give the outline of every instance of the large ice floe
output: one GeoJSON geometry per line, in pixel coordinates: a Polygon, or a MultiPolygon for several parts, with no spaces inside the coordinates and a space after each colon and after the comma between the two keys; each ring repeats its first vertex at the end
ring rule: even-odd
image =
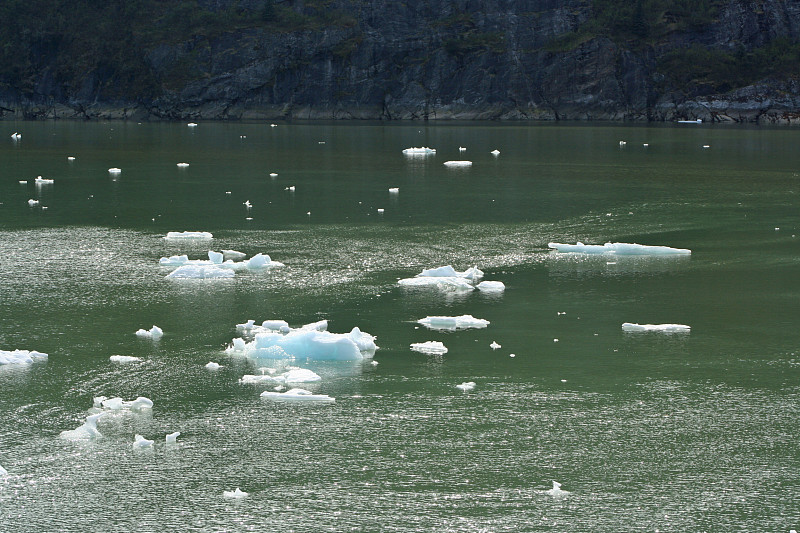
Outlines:
{"type": "Polygon", "coordinates": [[[651,332],[674,333],[687,333],[691,331],[691,326],[680,324],[649,324],[627,323],[628,322],[622,324],[622,330],[626,332],[651,332]]]}
{"type": "Polygon", "coordinates": [[[472,166],[472,161],[464,160],[454,160],[450,161],[447,161],[443,163],[445,167],[454,168],[459,168],[468,167],[472,166]]]}
{"type": "Polygon", "coordinates": [[[327,395],[319,394],[314,394],[307,390],[299,388],[294,388],[284,392],[278,392],[266,391],[261,393],[261,397],[271,400],[276,401],[305,402],[312,402],[331,403],[335,402],[335,398],[327,395]]]}
{"type": "Polygon", "coordinates": [[[236,326],[239,329],[255,337],[249,342],[242,338],[235,338],[225,352],[232,355],[243,355],[253,358],[328,361],[359,361],[373,356],[377,347],[373,336],[360,331],[356,326],[348,333],[336,334],[327,331],[327,321],[323,320],[296,328],[290,328],[284,321],[268,320],[257,327],[253,320],[236,326]]]}
{"type": "Polygon", "coordinates": [[[16,349],[17,350],[10,351],[0,350],[0,365],[15,364],[31,364],[36,361],[45,360],[48,358],[48,354],[35,351],[24,350],[16,349]]]}
{"type": "Polygon", "coordinates": [[[243,270],[259,270],[286,266],[282,262],[273,261],[269,255],[258,253],[249,259],[237,262],[231,259],[223,260],[227,256],[245,257],[245,254],[231,250],[216,252],[212,250],[208,252],[208,259],[190,260],[186,254],[160,258],[159,262],[160,266],[177,267],[167,278],[198,279],[229,278],[234,277],[236,271],[243,270]]]}
{"type": "Polygon", "coordinates": [[[656,246],[644,245],[633,243],[613,243],[609,242],[602,245],[587,245],[581,242],[574,244],[565,244],[550,242],[547,246],[562,253],[606,254],[625,255],[660,255],[691,254],[691,250],[687,249],[674,248],[665,246],[656,246]]]}
{"type": "Polygon", "coordinates": [[[209,232],[191,231],[184,231],[182,232],[172,231],[168,232],[164,239],[179,240],[204,240],[213,239],[213,235],[209,232]]]}
{"type": "Polygon", "coordinates": [[[490,323],[488,320],[476,318],[471,315],[463,315],[454,317],[446,316],[430,316],[416,321],[430,329],[443,330],[450,330],[452,331],[460,329],[479,328],[486,328],[490,323]]]}
{"type": "Polygon", "coordinates": [[[483,277],[484,273],[476,266],[468,269],[462,272],[457,271],[450,265],[439,267],[426,269],[412,278],[405,278],[398,281],[399,285],[407,287],[432,287],[447,291],[471,291],[475,289],[474,283],[483,277]]]}
{"type": "Polygon", "coordinates": [[[441,341],[427,341],[422,343],[412,343],[410,346],[411,350],[431,355],[441,355],[446,354],[448,350],[441,341]]]}
{"type": "Polygon", "coordinates": [[[278,374],[245,375],[240,379],[240,383],[247,384],[256,384],[260,383],[275,384],[302,383],[308,383],[321,381],[321,376],[308,369],[298,368],[294,367],[285,372],[278,374]]]}

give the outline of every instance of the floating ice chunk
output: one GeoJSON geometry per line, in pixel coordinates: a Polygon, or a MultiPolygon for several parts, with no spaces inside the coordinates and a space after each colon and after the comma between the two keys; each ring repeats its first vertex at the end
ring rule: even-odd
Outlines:
{"type": "Polygon", "coordinates": [[[135,400],[130,401],[126,401],[119,397],[107,398],[103,396],[94,397],[94,408],[99,409],[103,409],[109,411],[118,411],[127,410],[140,412],[153,407],[153,402],[149,398],[143,397],[139,397],[135,400]]]}
{"type": "Polygon", "coordinates": [[[8,471],[0,465],[0,477],[3,477],[8,475],[8,471]]]}
{"type": "Polygon", "coordinates": [[[245,375],[240,379],[240,383],[250,384],[267,382],[270,383],[279,383],[283,384],[294,383],[306,383],[317,382],[322,380],[321,376],[308,369],[298,368],[293,368],[279,375],[268,375],[264,374],[258,375],[245,375]]]}
{"type": "Polygon", "coordinates": [[[236,275],[232,270],[215,265],[205,265],[187,264],[179,267],[174,271],[166,276],[166,278],[187,279],[209,279],[232,278],[236,275]]]}
{"type": "Polygon", "coordinates": [[[486,292],[502,292],[505,290],[505,286],[503,282],[497,281],[481,281],[476,287],[478,290],[486,292]]]}
{"type": "Polygon", "coordinates": [[[117,175],[121,173],[121,169],[119,168],[113,167],[108,169],[108,173],[112,175],[117,175]]]}
{"type": "Polygon", "coordinates": [[[70,161],[74,161],[76,158],[73,156],[69,156],[66,158],[70,161]]]}
{"type": "Polygon", "coordinates": [[[212,239],[213,235],[209,232],[187,231],[181,232],[168,232],[164,239],[180,239],[193,240],[212,239]]]}
{"type": "Polygon", "coordinates": [[[21,140],[21,134],[17,133],[19,132],[15,132],[11,135],[11,139],[15,141],[21,140]]]}
{"type": "Polygon", "coordinates": [[[624,255],[656,255],[679,254],[691,254],[691,250],[659,246],[644,245],[633,243],[606,243],[602,245],[587,245],[580,242],[574,244],[548,243],[548,247],[563,253],[609,254],[624,255]]]}
{"type": "Polygon", "coordinates": [[[679,123],[686,124],[697,124],[702,123],[702,119],[696,119],[692,120],[680,120],[676,121],[679,123]]]}
{"type": "Polygon", "coordinates": [[[284,392],[279,392],[265,391],[261,393],[261,397],[277,401],[294,401],[303,402],[308,401],[312,402],[331,403],[335,402],[335,398],[327,395],[319,394],[314,394],[307,390],[298,388],[294,388],[284,392]]]}
{"type": "Polygon", "coordinates": [[[321,321],[298,329],[283,328],[279,331],[263,329],[256,334],[254,340],[248,343],[241,339],[233,339],[232,344],[225,352],[232,354],[242,354],[257,358],[272,358],[279,359],[304,358],[310,360],[323,360],[356,361],[372,356],[377,348],[374,341],[374,337],[355,328],[346,334],[336,334],[316,329],[314,327],[327,327],[327,321],[321,321]]]}
{"type": "Polygon", "coordinates": [[[35,199],[30,199],[28,200],[28,204],[30,207],[34,207],[40,205],[40,201],[35,199]]]}
{"type": "Polygon", "coordinates": [[[54,179],[50,179],[44,178],[41,176],[37,176],[34,181],[36,185],[54,184],[54,179]]]}
{"type": "Polygon", "coordinates": [[[495,341],[494,341],[490,344],[490,348],[494,350],[501,348],[501,345],[499,344],[495,341]]]}
{"type": "Polygon", "coordinates": [[[217,370],[222,367],[221,366],[221,365],[215,362],[210,362],[205,365],[205,367],[206,369],[211,370],[217,370]]]}
{"type": "Polygon", "coordinates": [[[177,167],[181,168],[185,168],[189,166],[189,164],[184,162],[180,162],[182,163],[177,163],[177,167]]]}
{"type": "Polygon", "coordinates": [[[163,330],[157,326],[154,325],[150,330],[139,329],[135,333],[137,336],[151,338],[155,340],[163,336],[163,330]]]}
{"type": "Polygon", "coordinates": [[[626,141],[622,140],[620,141],[619,142],[619,146],[624,146],[628,143],[626,141]]]}
{"type": "Polygon", "coordinates": [[[678,332],[683,333],[688,333],[691,329],[689,325],[675,324],[648,324],[626,323],[622,323],[622,330],[628,332],[655,332],[674,333],[678,332]]]}
{"type": "Polygon", "coordinates": [[[485,328],[491,323],[487,320],[475,318],[471,315],[462,315],[453,317],[445,316],[430,316],[416,321],[430,329],[445,330],[451,330],[475,328],[485,328]]]}
{"type": "Polygon", "coordinates": [[[222,264],[224,255],[223,253],[213,251],[209,251],[208,254],[209,260],[213,264],[222,264]]]}
{"type": "Polygon", "coordinates": [[[458,388],[463,391],[469,391],[474,389],[477,383],[469,381],[471,382],[464,382],[459,385],[456,385],[456,388],[458,388]]]}
{"type": "Polygon", "coordinates": [[[12,351],[0,350],[0,365],[15,364],[31,364],[38,360],[43,360],[48,358],[48,354],[34,351],[16,349],[12,351]]]}
{"type": "Polygon", "coordinates": [[[143,437],[142,435],[136,434],[135,439],[133,445],[135,449],[145,449],[153,447],[154,442],[153,440],[149,440],[143,437]]]}
{"type": "Polygon", "coordinates": [[[226,498],[239,499],[243,499],[248,497],[250,495],[246,492],[242,491],[238,487],[233,491],[223,491],[223,496],[226,498]]]}
{"type": "Polygon", "coordinates": [[[425,155],[435,154],[437,150],[432,148],[426,147],[410,147],[412,148],[407,148],[401,151],[403,154],[412,156],[425,155]]]}
{"type": "Polygon", "coordinates": [[[189,127],[197,127],[197,124],[192,122],[191,122],[186,125],[189,127]]]}
{"type": "Polygon", "coordinates": [[[278,175],[277,173],[270,173],[269,176],[274,178],[275,177],[279,176],[278,175]]]}
{"type": "Polygon", "coordinates": [[[322,320],[311,323],[306,324],[301,326],[301,330],[327,331],[328,325],[328,321],[324,319],[322,320]]]}
{"type": "Polygon", "coordinates": [[[410,346],[413,351],[434,355],[445,354],[448,350],[444,345],[444,344],[438,341],[427,341],[423,343],[412,343],[410,346]]]}
{"type": "Polygon", "coordinates": [[[89,440],[103,437],[97,428],[97,420],[105,414],[103,413],[96,413],[86,417],[84,424],[73,430],[65,430],[60,433],[59,437],[66,440],[89,440]]]}
{"type": "Polygon", "coordinates": [[[180,431],[176,431],[165,436],[165,442],[169,444],[176,443],[177,437],[180,436],[181,432],[180,431]]]}
{"type": "Polygon", "coordinates": [[[27,180],[19,180],[19,184],[26,184],[28,183],[27,180]]]}
{"type": "Polygon", "coordinates": [[[261,327],[262,328],[267,331],[273,331],[288,332],[289,325],[286,321],[282,320],[266,320],[262,322],[261,327]]]}
{"type": "Polygon", "coordinates": [[[476,288],[465,279],[460,277],[417,277],[398,280],[398,285],[409,287],[430,287],[437,288],[443,291],[472,291],[476,288]]]}
{"type": "Polygon", "coordinates": [[[495,156],[498,156],[500,153],[500,151],[496,149],[491,152],[490,153],[495,156]]]}
{"type": "Polygon", "coordinates": [[[390,194],[395,194],[399,193],[399,188],[389,188],[388,190],[390,194]]]}
{"type": "Polygon", "coordinates": [[[458,277],[474,281],[483,277],[484,274],[477,266],[469,268],[462,272],[457,271],[450,265],[428,269],[424,269],[417,277],[458,277]]]}
{"type": "Polygon", "coordinates": [[[234,250],[228,250],[222,249],[222,253],[225,259],[242,259],[247,256],[246,255],[245,253],[234,250]]]}
{"type": "Polygon", "coordinates": [[[377,211],[379,214],[383,214],[385,211],[386,210],[382,208],[378,208],[377,211]]]}
{"type": "Polygon", "coordinates": [[[516,356],[516,354],[512,353],[510,354],[509,355],[510,358],[515,358],[516,356]]]}
{"type": "Polygon", "coordinates": [[[186,264],[189,260],[187,255],[175,255],[177,256],[163,257],[159,259],[159,264],[163,266],[180,266],[186,264]]]}
{"type": "Polygon", "coordinates": [[[112,362],[119,363],[125,363],[138,362],[143,360],[139,357],[120,355],[113,355],[108,359],[112,362]]]}
{"type": "Polygon", "coordinates": [[[451,161],[447,161],[442,164],[447,167],[451,168],[464,167],[468,167],[472,166],[472,161],[462,160],[453,160],[451,161]]]}
{"type": "Polygon", "coordinates": [[[463,147],[459,146],[459,152],[463,152],[467,150],[466,147],[463,147]]]}
{"type": "Polygon", "coordinates": [[[276,261],[271,260],[270,256],[262,253],[258,253],[245,262],[248,269],[256,269],[277,267],[281,267],[285,266],[284,264],[276,261]]]}
{"type": "Polygon", "coordinates": [[[545,492],[549,495],[555,498],[559,498],[566,497],[569,493],[569,492],[561,489],[561,484],[553,480],[553,485],[551,489],[545,492]]]}

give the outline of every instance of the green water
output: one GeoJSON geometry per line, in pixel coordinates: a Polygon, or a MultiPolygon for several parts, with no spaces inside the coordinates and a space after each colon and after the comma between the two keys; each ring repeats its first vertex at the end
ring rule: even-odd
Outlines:
{"type": "Polygon", "coordinates": [[[787,531],[800,528],[800,207],[800,130],[696,126],[444,124],[202,124],[68,123],[0,123],[0,350],[27,349],[49,353],[48,361],[26,366],[0,365],[0,463],[10,474],[0,480],[0,531],[594,531],[787,531]],[[240,322],[282,318],[295,326],[325,318],[337,334],[357,327],[377,337],[376,363],[298,363],[324,377],[304,388],[337,398],[333,405],[272,404],[258,395],[272,387],[237,382],[262,364],[224,354],[240,322]],[[199,260],[209,249],[267,253],[285,269],[239,272],[230,280],[169,280],[158,258],[182,253],[199,260]],[[397,280],[446,263],[460,270],[478,264],[487,279],[505,282],[506,292],[457,294],[399,288],[397,280]],[[614,241],[691,248],[691,257],[609,257],[551,253],[547,242],[614,241]],[[152,413],[105,416],[97,425],[104,438],[83,443],[60,440],[60,432],[78,427],[99,395],[153,399],[152,413]],[[428,330],[414,323],[427,315],[466,315],[490,320],[489,328],[446,333],[428,330]],[[622,322],[688,324],[691,334],[624,334],[622,322]],[[212,243],[166,241],[167,231],[213,232],[212,243]],[[441,340],[450,351],[441,357],[412,352],[409,344],[441,340]],[[438,148],[435,156],[407,159],[400,151],[413,145],[438,148]],[[166,333],[157,343],[133,334],[156,324],[166,333]],[[132,449],[136,433],[156,441],[152,452],[132,449]],[[111,354],[139,356],[144,362],[121,365],[108,361],[111,354]],[[447,169],[443,161],[472,159],[470,169],[447,169]],[[555,480],[570,494],[556,499],[546,492],[555,480]],[[222,497],[237,486],[250,495],[241,501],[222,497]],[[177,446],[165,447],[163,435],[180,430],[177,446]],[[454,386],[474,380],[476,389],[465,393],[454,386]],[[211,360],[224,366],[214,373],[203,367],[211,360]],[[37,175],[56,180],[36,187],[37,175]]]}

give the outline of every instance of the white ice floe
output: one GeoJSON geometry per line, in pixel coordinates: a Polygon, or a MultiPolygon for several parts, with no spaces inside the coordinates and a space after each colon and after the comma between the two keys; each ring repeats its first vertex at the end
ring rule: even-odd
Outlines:
{"type": "Polygon", "coordinates": [[[133,356],[117,355],[113,355],[109,357],[110,362],[121,363],[125,363],[138,362],[143,360],[138,357],[133,356]]]}
{"type": "Polygon", "coordinates": [[[43,185],[52,184],[54,183],[54,179],[43,178],[42,176],[37,176],[34,181],[36,185],[43,185]]]}
{"type": "Polygon", "coordinates": [[[176,443],[177,437],[180,436],[181,432],[177,431],[169,434],[166,434],[165,438],[165,442],[169,444],[171,444],[176,443]]]}
{"type": "Polygon", "coordinates": [[[177,167],[181,168],[185,168],[189,166],[189,163],[181,162],[179,163],[177,163],[177,167]]]}
{"type": "Polygon", "coordinates": [[[26,180],[19,180],[19,184],[26,184],[29,182],[26,180]]]}
{"type": "Polygon", "coordinates": [[[377,211],[377,213],[382,214],[385,212],[385,209],[382,208],[378,208],[377,211]]]}
{"type": "Polygon", "coordinates": [[[322,394],[314,394],[308,390],[297,388],[287,390],[286,392],[279,392],[265,391],[261,393],[261,397],[277,401],[308,402],[335,403],[335,398],[322,394]]]}
{"type": "Polygon", "coordinates": [[[257,269],[266,268],[281,267],[286,266],[282,263],[277,261],[273,261],[270,256],[266,254],[259,253],[245,261],[247,269],[257,269]]]}
{"type": "Polygon", "coordinates": [[[206,369],[211,370],[217,370],[222,367],[221,366],[221,365],[215,362],[210,362],[205,365],[205,367],[206,369]]]}
{"type": "Polygon", "coordinates": [[[328,325],[325,320],[299,328],[277,331],[263,329],[255,334],[254,341],[248,342],[239,338],[233,340],[225,352],[234,355],[239,354],[254,358],[273,359],[294,359],[348,361],[357,361],[372,357],[377,348],[373,336],[362,332],[355,326],[349,333],[337,334],[314,328],[328,325]]]}
{"type": "Polygon", "coordinates": [[[567,496],[569,492],[561,489],[561,484],[553,480],[553,485],[551,489],[544,492],[549,495],[555,498],[559,498],[567,496]]]}
{"type": "Polygon", "coordinates": [[[0,477],[3,477],[8,475],[8,471],[0,465],[0,477]]]}
{"type": "Polygon", "coordinates": [[[76,158],[73,156],[68,156],[67,159],[69,161],[74,161],[76,158]]]}
{"type": "Polygon", "coordinates": [[[65,430],[60,433],[59,437],[66,440],[89,440],[103,437],[97,428],[97,421],[105,414],[101,412],[87,416],[84,423],[74,430],[65,430]]]}
{"type": "Polygon", "coordinates": [[[11,139],[16,141],[21,140],[22,135],[17,132],[15,132],[11,135],[11,139]]]}
{"type": "Polygon", "coordinates": [[[197,127],[197,124],[192,122],[191,122],[186,125],[189,127],[197,127]]]}
{"type": "Polygon", "coordinates": [[[136,434],[133,446],[136,449],[145,449],[152,448],[155,441],[144,438],[142,435],[136,434]]]}
{"type": "Polygon", "coordinates": [[[171,273],[166,276],[166,278],[179,279],[211,279],[232,278],[236,275],[234,271],[218,265],[210,264],[196,265],[198,264],[187,264],[179,267],[171,273]]]}
{"type": "Polygon", "coordinates": [[[150,330],[139,329],[134,333],[138,336],[147,338],[158,339],[163,336],[163,330],[157,326],[154,325],[150,330]]]}
{"type": "Polygon", "coordinates": [[[226,498],[236,499],[240,499],[247,498],[249,494],[247,492],[241,491],[238,487],[233,491],[223,491],[223,496],[226,498]]]}
{"type": "Polygon", "coordinates": [[[402,150],[402,154],[415,156],[416,155],[428,155],[436,153],[436,149],[431,148],[427,147],[413,147],[402,150]]]}
{"type": "Polygon", "coordinates": [[[390,194],[395,194],[399,193],[399,188],[389,188],[388,190],[390,194]]]}
{"type": "Polygon", "coordinates": [[[495,341],[494,341],[490,344],[490,348],[494,350],[501,348],[501,345],[495,341]]]}
{"type": "Polygon", "coordinates": [[[472,166],[472,161],[464,160],[453,160],[449,161],[443,162],[444,166],[453,168],[454,167],[467,167],[472,166]]]}
{"type": "Polygon", "coordinates": [[[580,241],[575,244],[564,244],[550,242],[547,247],[555,249],[559,252],[566,253],[605,254],[628,255],[657,255],[680,254],[691,254],[691,250],[675,248],[664,246],[656,246],[644,245],[633,243],[613,243],[609,242],[602,245],[586,245],[580,241]]]}
{"type": "Polygon", "coordinates": [[[697,124],[702,123],[702,119],[695,119],[693,120],[679,120],[676,122],[683,124],[697,124]]]}
{"type": "Polygon", "coordinates": [[[49,354],[33,351],[16,349],[11,351],[0,350],[0,365],[15,364],[31,364],[39,360],[46,360],[49,354]]]}
{"type": "Polygon", "coordinates": [[[104,411],[121,411],[125,410],[137,412],[141,412],[152,409],[154,404],[149,398],[140,396],[136,400],[126,401],[120,397],[108,398],[104,396],[98,396],[93,399],[93,410],[100,409],[104,411]]]}
{"type": "Polygon", "coordinates": [[[28,201],[28,205],[31,207],[39,206],[40,205],[40,201],[35,199],[29,199],[28,201]]]}
{"type": "Polygon", "coordinates": [[[500,151],[496,149],[491,152],[490,153],[495,156],[498,156],[500,153],[500,151]]]}
{"type": "Polygon", "coordinates": [[[275,172],[271,173],[268,175],[273,178],[278,176],[278,173],[273,173],[275,172]]]}
{"type": "Polygon", "coordinates": [[[478,283],[476,287],[479,290],[485,292],[502,292],[505,290],[505,286],[503,282],[497,281],[483,281],[478,283]]]}
{"type": "Polygon", "coordinates": [[[279,375],[259,374],[261,375],[245,375],[240,379],[240,383],[247,384],[267,383],[274,384],[306,383],[317,382],[322,380],[321,376],[308,369],[298,368],[293,368],[279,375]]]}
{"type": "Polygon", "coordinates": [[[466,147],[463,147],[459,146],[459,152],[462,152],[467,150],[466,147]]]}
{"type": "Polygon", "coordinates": [[[462,272],[456,271],[450,264],[445,266],[428,269],[424,269],[417,277],[456,277],[463,278],[468,280],[475,281],[483,277],[484,273],[475,266],[468,269],[462,272]]]}
{"type": "Polygon", "coordinates": [[[189,240],[199,240],[212,239],[213,235],[209,232],[189,231],[177,232],[171,231],[163,238],[167,239],[171,239],[176,240],[180,239],[189,240]]]}
{"type": "Polygon", "coordinates": [[[430,316],[416,321],[430,329],[445,330],[451,330],[475,328],[479,329],[487,327],[490,323],[488,320],[475,318],[471,315],[451,316],[430,316]]]}
{"type": "Polygon", "coordinates": [[[471,382],[464,382],[458,385],[456,385],[456,388],[458,388],[463,391],[469,391],[474,389],[477,383],[469,381],[471,382]]]}
{"type": "Polygon", "coordinates": [[[411,350],[423,353],[434,355],[444,354],[448,352],[448,350],[441,341],[427,341],[422,343],[412,343],[410,346],[411,350]]]}
{"type": "Polygon", "coordinates": [[[247,255],[242,252],[234,250],[230,250],[222,249],[222,253],[225,259],[232,259],[230,260],[243,259],[247,255]]]}
{"type": "Polygon", "coordinates": [[[691,327],[687,325],[677,324],[649,324],[627,323],[622,323],[622,330],[628,332],[655,332],[674,333],[678,332],[683,333],[687,333],[691,331],[691,327]]]}
{"type": "Polygon", "coordinates": [[[476,289],[470,282],[463,278],[457,277],[416,277],[398,280],[398,284],[407,287],[431,287],[450,292],[471,291],[476,289]]]}
{"type": "Polygon", "coordinates": [[[114,175],[120,174],[121,173],[121,169],[119,168],[113,167],[108,169],[108,173],[114,175]]]}

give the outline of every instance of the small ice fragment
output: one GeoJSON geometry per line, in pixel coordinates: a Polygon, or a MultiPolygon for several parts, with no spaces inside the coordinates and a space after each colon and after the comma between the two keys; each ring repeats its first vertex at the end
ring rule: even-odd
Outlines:
{"type": "Polygon", "coordinates": [[[501,345],[499,344],[495,341],[494,341],[490,344],[490,348],[494,350],[501,348],[501,345]]]}
{"type": "Polygon", "coordinates": [[[704,145],[702,146],[705,150],[706,149],[710,148],[710,145],[704,145]]]}
{"type": "Polygon", "coordinates": [[[647,143],[643,143],[643,147],[647,147],[650,145],[647,143]]]}
{"type": "Polygon", "coordinates": [[[276,177],[279,175],[276,173],[270,173],[269,176],[272,177],[276,177]]]}
{"type": "Polygon", "coordinates": [[[459,151],[461,152],[466,151],[466,148],[464,147],[459,146],[459,151]]]}
{"type": "Polygon", "coordinates": [[[555,498],[559,498],[567,496],[569,492],[561,489],[561,484],[553,480],[553,485],[551,489],[545,492],[549,495],[555,498]]]}
{"type": "Polygon", "coordinates": [[[609,254],[622,255],[657,255],[680,254],[691,254],[691,250],[687,249],[673,248],[665,246],[656,246],[644,245],[633,243],[613,243],[609,242],[602,245],[587,245],[581,242],[574,244],[565,244],[550,242],[547,247],[555,249],[561,253],[609,254]]]}
{"type": "Polygon", "coordinates": [[[260,396],[274,401],[307,402],[334,403],[336,399],[328,395],[318,394],[314,394],[307,390],[298,388],[294,388],[282,393],[278,392],[266,391],[262,392],[260,396]]]}
{"type": "Polygon", "coordinates": [[[464,167],[468,167],[472,166],[472,161],[462,160],[453,160],[451,161],[447,161],[442,164],[447,167],[451,168],[464,167]]]}
{"type": "Polygon", "coordinates": [[[454,317],[444,316],[430,316],[416,321],[430,329],[447,330],[451,330],[475,328],[486,328],[490,323],[488,320],[475,318],[471,315],[463,315],[454,317]]]}
{"type": "Polygon", "coordinates": [[[238,499],[242,499],[247,498],[249,494],[247,492],[241,491],[238,487],[233,491],[223,491],[223,496],[226,498],[238,499]]]}
{"type": "Polygon", "coordinates": [[[17,141],[21,139],[21,134],[20,134],[17,132],[16,132],[11,135],[11,139],[17,141]]]}
{"type": "Polygon", "coordinates": [[[553,341],[555,343],[559,342],[559,339],[558,338],[554,338],[553,341]]]}
{"type": "Polygon", "coordinates": [[[235,271],[220,266],[211,264],[200,265],[194,264],[187,264],[179,267],[174,271],[166,276],[166,278],[181,279],[209,279],[232,278],[235,276],[235,271]]]}
{"type": "Polygon", "coordinates": [[[505,290],[505,286],[503,282],[497,281],[482,281],[475,287],[479,290],[485,292],[502,292],[505,290]]]}
{"type": "Polygon", "coordinates": [[[388,190],[390,194],[395,194],[399,193],[399,188],[389,188],[388,190]]]}
{"type": "Polygon", "coordinates": [[[259,253],[249,259],[245,262],[247,269],[255,269],[277,267],[282,267],[286,265],[277,261],[273,261],[270,256],[266,254],[259,253]]]}
{"type": "Polygon", "coordinates": [[[65,430],[60,433],[59,437],[66,440],[87,440],[101,438],[102,434],[97,429],[97,420],[105,414],[103,413],[96,413],[86,417],[84,424],[73,430],[65,430]]]}
{"type": "Polygon", "coordinates": [[[512,358],[516,357],[516,354],[512,353],[508,355],[510,356],[508,357],[512,358]]]}
{"type": "Polygon", "coordinates": [[[249,200],[245,200],[247,201],[243,202],[243,205],[245,205],[247,209],[250,209],[252,206],[251,202],[249,200]]]}
{"type": "Polygon", "coordinates": [[[232,193],[232,191],[225,191],[226,196],[227,195],[231,195],[232,193]]]}
{"type": "Polygon", "coordinates": [[[37,176],[34,181],[36,185],[54,184],[54,179],[43,178],[42,176],[37,176]]]}
{"type": "Polygon", "coordinates": [[[414,147],[403,149],[402,152],[405,155],[409,156],[430,155],[436,153],[436,149],[431,148],[422,146],[424,147],[414,147]]]}
{"type": "Polygon", "coordinates": [[[143,360],[139,357],[120,355],[113,355],[108,359],[112,362],[119,363],[125,363],[138,362],[143,360]]]}
{"type": "Polygon", "coordinates": [[[184,162],[179,162],[181,163],[177,163],[177,167],[181,168],[185,168],[189,166],[189,164],[184,162]]]}
{"type": "Polygon", "coordinates": [[[476,384],[475,382],[464,382],[458,385],[456,385],[456,388],[458,388],[463,391],[467,391],[472,390],[475,388],[476,384]]]}
{"type": "Polygon", "coordinates": [[[28,200],[28,204],[30,207],[34,207],[40,205],[40,204],[39,200],[31,199],[28,200]]]}
{"type": "Polygon", "coordinates": [[[166,443],[170,444],[172,443],[176,443],[176,440],[179,435],[180,437],[181,431],[177,431],[166,435],[165,438],[166,443]]]}
{"type": "Polygon", "coordinates": [[[500,153],[500,151],[496,149],[491,152],[490,153],[495,156],[498,156],[500,153]]]}
{"type": "Polygon", "coordinates": [[[211,370],[217,370],[222,367],[221,366],[221,365],[215,362],[210,362],[205,365],[205,367],[206,369],[211,370]]]}
{"type": "Polygon", "coordinates": [[[76,158],[73,156],[69,156],[66,158],[70,161],[74,161],[76,158]]]}
{"type": "Polygon", "coordinates": [[[153,405],[153,401],[148,398],[140,396],[135,400],[128,402],[123,402],[123,407],[126,407],[133,411],[142,411],[146,409],[152,409],[153,405]]]}
{"type": "Polygon", "coordinates": [[[27,180],[19,180],[19,184],[26,184],[28,183],[27,180]]]}
{"type": "Polygon", "coordinates": [[[185,231],[181,232],[168,232],[164,239],[185,239],[189,240],[202,239],[212,239],[213,235],[208,232],[185,231]]]}
{"type": "Polygon", "coordinates": [[[379,364],[378,361],[372,360],[371,363],[373,366],[377,366],[379,364]]]}
{"type": "Polygon", "coordinates": [[[427,341],[423,343],[412,343],[410,346],[411,350],[432,355],[439,355],[447,353],[448,350],[441,341],[427,341]]]}
{"type": "Polygon", "coordinates": [[[138,449],[142,449],[151,448],[154,442],[155,441],[147,439],[142,436],[143,435],[135,434],[135,440],[133,444],[134,448],[138,449]]]}
{"type": "Polygon", "coordinates": [[[160,338],[163,334],[163,330],[157,326],[154,325],[150,330],[139,329],[134,333],[138,336],[142,337],[151,338],[155,340],[160,338]]]}
{"type": "Polygon", "coordinates": [[[690,326],[681,324],[649,324],[627,323],[622,323],[622,330],[628,332],[657,332],[672,333],[677,332],[686,333],[690,332],[691,328],[690,326]]]}
{"type": "Polygon", "coordinates": [[[186,125],[189,127],[197,127],[197,124],[192,122],[191,122],[186,125]]]}
{"type": "Polygon", "coordinates": [[[113,167],[108,169],[109,174],[115,175],[121,173],[121,169],[119,168],[113,167]]]}
{"type": "Polygon", "coordinates": [[[774,231],[778,231],[781,229],[778,227],[773,228],[776,230],[774,231]]]}
{"type": "Polygon", "coordinates": [[[383,214],[385,210],[382,208],[378,208],[377,211],[379,214],[383,214]]]}
{"type": "Polygon", "coordinates": [[[277,127],[277,124],[272,123],[271,122],[270,127],[277,127]]]}
{"type": "Polygon", "coordinates": [[[318,144],[323,145],[327,143],[324,141],[319,141],[318,144]]]}
{"type": "Polygon", "coordinates": [[[618,142],[620,146],[625,146],[627,144],[626,141],[622,140],[618,142]]]}

